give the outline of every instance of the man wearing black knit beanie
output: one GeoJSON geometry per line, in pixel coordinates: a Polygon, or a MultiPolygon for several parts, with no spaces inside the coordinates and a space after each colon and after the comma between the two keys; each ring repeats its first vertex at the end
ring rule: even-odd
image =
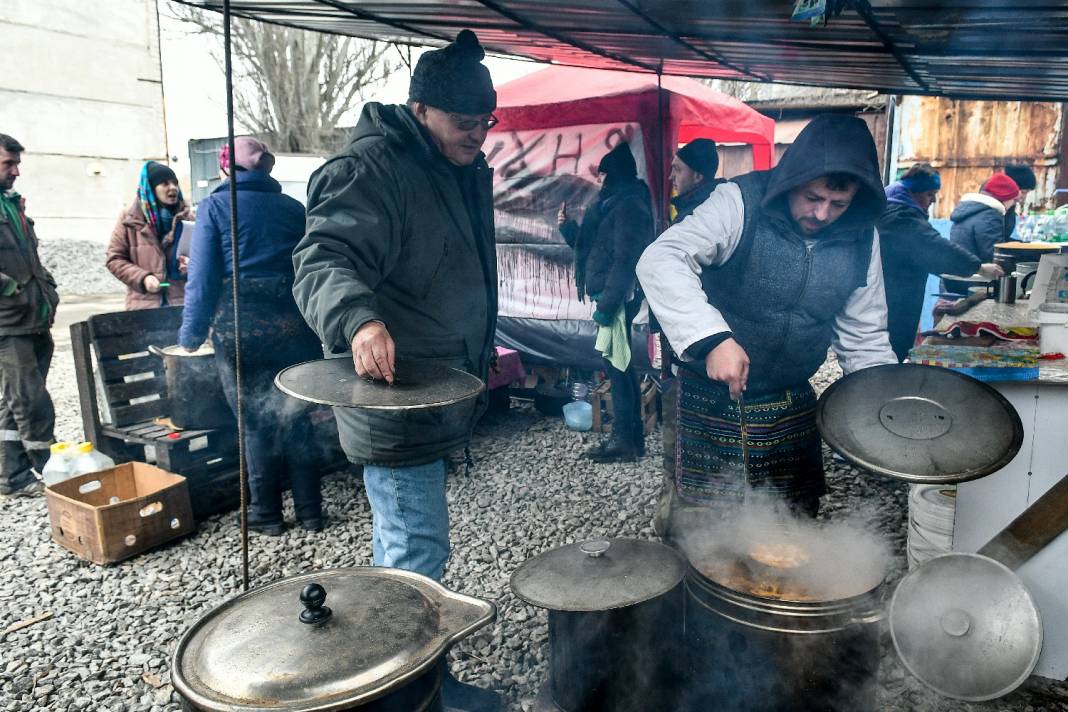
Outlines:
{"type": "MultiPolygon", "coordinates": [[[[330,355],[349,355],[359,375],[394,382],[396,359],[421,360],[461,369],[487,380],[498,308],[491,174],[481,149],[495,120],[496,96],[480,44],[474,33],[464,30],[447,46],[424,53],[413,70],[407,105],[366,104],[347,146],[312,176],[308,190],[306,234],[294,251],[296,303],[330,355]]],[[[373,564],[406,569],[440,580],[449,555],[449,524],[446,497],[446,461],[449,454],[467,447],[474,424],[485,408],[485,397],[444,408],[404,410],[335,409],[342,446],[350,461],[363,467],[363,479],[373,515],[373,564]]],[[[462,686],[449,676],[442,690],[446,706],[475,711],[497,709],[496,694],[462,686]]]]}

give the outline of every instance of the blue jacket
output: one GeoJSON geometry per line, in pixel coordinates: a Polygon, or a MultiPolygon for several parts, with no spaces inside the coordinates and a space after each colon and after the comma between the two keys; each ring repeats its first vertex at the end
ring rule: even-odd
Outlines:
{"type": "MultiPolygon", "coordinates": [[[[236,175],[238,192],[238,243],[241,279],[280,278],[291,283],[293,278],[292,251],[304,234],[306,212],[298,201],[281,193],[281,185],[266,173],[258,171],[238,171],[236,175]]],[[[182,325],[178,341],[185,348],[195,348],[204,342],[227,278],[232,275],[232,259],[230,235],[229,181],[224,181],[199,206],[191,246],[182,325]]]]}

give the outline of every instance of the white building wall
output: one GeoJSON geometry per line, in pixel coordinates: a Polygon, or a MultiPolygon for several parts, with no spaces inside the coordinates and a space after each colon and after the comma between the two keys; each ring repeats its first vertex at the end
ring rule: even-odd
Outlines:
{"type": "Polygon", "coordinates": [[[10,134],[26,147],[16,189],[27,198],[27,213],[35,219],[40,239],[67,238],[106,242],[119,214],[134,199],[140,167],[145,160],[166,160],[167,153],[158,34],[156,0],[2,0],[0,34],[4,39],[6,67],[0,74],[0,133],[10,134]]]}

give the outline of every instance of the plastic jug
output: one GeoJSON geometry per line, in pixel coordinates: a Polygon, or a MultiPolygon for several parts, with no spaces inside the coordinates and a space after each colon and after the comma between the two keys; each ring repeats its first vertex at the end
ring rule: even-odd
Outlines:
{"type": "Polygon", "coordinates": [[[71,443],[67,442],[58,442],[50,445],[50,457],[41,471],[42,478],[46,486],[52,486],[73,476],[71,469],[73,450],[71,443]]]}
{"type": "Polygon", "coordinates": [[[91,442],[83,442],[76,446],[76,453],[70,465],[71,476],[101,471],[115,466],[114,460],[106,455],[96,450],[91,442]]]}
{"type": "Polygon", "coordinates": [[[563,413],[566,427],[572,430],[582,432],[590,431],[592,427],[592,406],[589,402],[583,401],[574,401],[563,406],[563,413]]]}

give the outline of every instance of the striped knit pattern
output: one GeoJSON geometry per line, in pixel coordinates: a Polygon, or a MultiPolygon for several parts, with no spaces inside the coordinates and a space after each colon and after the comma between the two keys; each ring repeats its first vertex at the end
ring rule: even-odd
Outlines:
{"type": "MultiPolygon", "coordinates": [[[[710,503],[731,500],[741,501],[745,495],[744,465],[738,404],[732,401],[726,386],[681,371],[678,398],[675,483],[678,494],[686,500],[697,503],[710,503]]],[[[815,421],[816,395],[807,383],[801,387],[768,394],[745,394],[750,464],[749,483],[753,488],[790,499],[821,496],[825,491],[821,444],[815,421]]]]}

